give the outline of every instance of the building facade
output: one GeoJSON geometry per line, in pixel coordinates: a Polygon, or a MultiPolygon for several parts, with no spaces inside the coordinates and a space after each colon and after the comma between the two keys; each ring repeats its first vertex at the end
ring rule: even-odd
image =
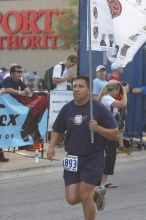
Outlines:
{"type": "MultiPolygon", "coordinates": [[[[11,63],[16,63],[22,65],[26,69],[31,72],[36,71],[43,77],[45,70],[57,63],[65,59],[68,55],[78,53],[73,49],[63,49],[63,43],[61,40],[59,35],[56,30],[56,22],[57,18],[62,10],[67,10],[71,7],[69,4],[69,0],[17,0],[5,0],[0,2],[0,67],[5,67],[9,68],[11,63]]],[[[76,69],[73,70],[76,71],[76,69]]]]}

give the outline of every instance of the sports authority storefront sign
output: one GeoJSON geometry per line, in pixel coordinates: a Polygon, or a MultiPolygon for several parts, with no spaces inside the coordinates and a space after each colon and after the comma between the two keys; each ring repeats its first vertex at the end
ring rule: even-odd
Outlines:
{"type": "Polygon", "coordinates": [[[53,48],[51,49],[57,48],[57,44],[60,39],[60,36],[56,33],[54,33],[54,31],[52,27],[53,25],[53,16],[58,16],[64,12],[62,10],[54,9],[42,9],[37,11],[35,10],[24,10],[18,11],[14,10],[10,10],[5,13],[0,12],[0,30],[4,33],[0,35],[0,50],[5,49],[29,49],[27,48],[34,49],[44,49],[53,48]]]}

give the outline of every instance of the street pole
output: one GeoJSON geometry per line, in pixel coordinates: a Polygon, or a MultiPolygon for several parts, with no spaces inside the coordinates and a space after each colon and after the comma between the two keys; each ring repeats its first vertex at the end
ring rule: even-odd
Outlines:
{"type": "MultiPolygon", "coordinates": [[[[93,120],[93,107],[92,92],[92,80],[93,82],[92,75],[93,75],[92,72],[92,55],[91,40],[91,15],[90,11],[91,13],[90,6],[90,0],[87,0],[87,9],[88,25],[88,43],[89,59],[89,70],[90,86],[90,120],[93,120]]],[[[95,132],[91,131],[91,143],[94,143],[94,133],[95,132]]]]}

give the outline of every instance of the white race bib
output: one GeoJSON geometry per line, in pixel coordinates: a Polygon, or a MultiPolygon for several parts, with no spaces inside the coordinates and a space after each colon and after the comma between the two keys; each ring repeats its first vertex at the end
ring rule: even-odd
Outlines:
{"type": "Polygon", "coordinates": [[[76,172],[77,172],[78,168],[78,156],[71,155],[67,155],[64,159],[63,161],[63,165],[64,169],[69,171],[76,172]]]}

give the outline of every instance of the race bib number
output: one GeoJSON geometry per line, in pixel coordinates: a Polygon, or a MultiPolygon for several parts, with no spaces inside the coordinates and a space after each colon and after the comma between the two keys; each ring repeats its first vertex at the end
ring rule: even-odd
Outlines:
{"type": "Polygon", "coordinates": [[[67,155],[64,159],[63,161],[63,165],[64,169],[72,172],[77,172],[78,168],[78,156],[71,155],[67,155]]]}

